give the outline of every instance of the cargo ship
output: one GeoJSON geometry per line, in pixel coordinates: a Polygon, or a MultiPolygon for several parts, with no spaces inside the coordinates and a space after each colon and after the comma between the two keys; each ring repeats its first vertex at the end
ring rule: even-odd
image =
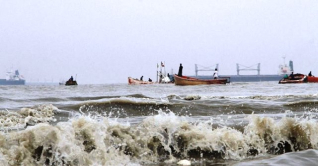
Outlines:
{"type": "Polygon", "coordinates": [[[0,85],[25,85],[25,80],[22,75],[20,75],[18,70],[14,70],[16,71],[14,72],[11,71],[7,72],[6,77],[5,79],[0,79],[0,85]]]}
{"type": "MultiPolygon", "coordinates": [[[[285,76],[283,75],[289,74],[294,71],[293,66],[293,61],[289,61],[289,65],[286,65],[285,63],[281,65],[279,65],[278,73],[277,74],[267,75],[261,75],[260,72],[260,63],[257,64],[257,67],[253,68],[249,67],[242,68],[238,63],[237,66],[237,75],[219,75],[220,78],[225,77],[229,77],[230,80],[228,81],[233,82],[252,82],[271,81],[277,81],[277,82],[283,78],[285,76]],[[240,72],[245,70],[253,70],[257,71],[257,74],[253,75],[241,75],[240,72]]],[[[214,69],[198,69],[198,67],[199,66],[195,65],[195,71],[196,75],[192,77],[195,77],[199,79],[210,79],[214,77],[212,75],[208,76],[209,75],[202,76],[204,75],[198,75],[198,71],[214,71],[214,69]]],[[[218,68],[218,64],[217,63],[216,68],[218,68]]]]}

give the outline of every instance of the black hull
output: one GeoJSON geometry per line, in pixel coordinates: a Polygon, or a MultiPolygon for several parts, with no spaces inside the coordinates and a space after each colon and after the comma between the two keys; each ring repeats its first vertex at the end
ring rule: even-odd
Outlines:
{"type": "Polygon", "coordinates": [[[78,81],[68,81],[64,84],[67,86],[79,85],[77,83],[77,82],[78,81]]]}

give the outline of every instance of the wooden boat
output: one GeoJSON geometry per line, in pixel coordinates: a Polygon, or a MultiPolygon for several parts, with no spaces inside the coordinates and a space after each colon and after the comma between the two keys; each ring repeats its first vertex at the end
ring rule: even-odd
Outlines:
{"type": "Polygon", "coordinates": [[[191,77],[183,76],[181,76],[181,77],[175,74],[174,76],[175,84],[176,85],[199,85],[216,84],[224,84],[228,83],[228,79],[226,78],[212,79],[208,80],[204,80],[191,77]]]}
{"type": "Polygon", "coordinates": [[[308,83],[318,83],[318,77],[312,76],[307,76],[308,83]]]}
{"type": "Polygon", "coordinates": [[[283,84],[294,83],[306,83],[308,82],[308,78],[307,76],[303,74],[297,73],[298,74],[294,74],[294,78],[293,79],[289,76],[288,78],[284,78],[279,81],[279,84],[283,84]]]}
{"type": "Polygon", "coordinates": [[[78,81],[73,81],[69,80],[67,81],[66,81],[65,85],[68,86],[74,85],[78,85],[77,82],[78,81]]]}
{"type": "Polygon", "coordinates": [[[140,81],[142,80],[135,79],[131,77],[128,77],[128,83],[129,85],[142,84],[154,84],[154,82],[144,81],[140,81]]]}

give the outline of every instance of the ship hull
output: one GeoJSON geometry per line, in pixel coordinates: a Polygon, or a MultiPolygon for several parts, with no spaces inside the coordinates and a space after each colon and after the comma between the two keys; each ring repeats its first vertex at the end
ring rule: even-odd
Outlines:
{"type": "Polygon", "coordinates": [[[12,80],[0,79],[0,85],[25,85],[25,80],[12,80]]]}
{"type": "MultiPolygon", "coordinates": [[[[282,75],[221,75],[218,77],[230,77],[230,81],[233,82],[254,82],[271,81],[277,81],[281,80],[284,76],[282,75]]],[[[192,76],[198,79],[204,79],[208,80],[209,79],[213,79],[213,76],[192,76]]]]}

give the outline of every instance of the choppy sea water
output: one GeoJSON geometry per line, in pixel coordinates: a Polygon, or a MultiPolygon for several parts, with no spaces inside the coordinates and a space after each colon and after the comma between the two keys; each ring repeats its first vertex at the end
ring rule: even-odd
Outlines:
{"type": "Polygon", "coordinates": [[[23,86],[0,86],[0,165],[6,166],[13,165],[143,165],[159,166],[164,165],[176,166],[178,161],[185,159],[190,160],[192,165],[312,165],[318,163],[318,84],[300,84],[282,85],[275,82],[259,82],[255,83],[233,83],[225,85],[177,86],[171,84],[149,85],[130,85],[122,84],[102,85],[54,86],[50,85],[44,86],[33,85],[23,86]]]}

